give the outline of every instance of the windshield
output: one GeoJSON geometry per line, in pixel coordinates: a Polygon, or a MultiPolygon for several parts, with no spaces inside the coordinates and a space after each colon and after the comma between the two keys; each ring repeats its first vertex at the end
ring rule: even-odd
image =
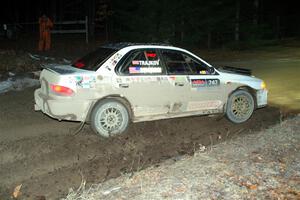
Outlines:
{"type": "Polygon", "coordinates": [[[94,51],[75,61],[72,65],[74,67],[82,69],[95,71],[98,69],[99,65],[106,61],[112,54],[116,52],[116,50],[115,49],[105,48],[100,48],[94,51]]]}

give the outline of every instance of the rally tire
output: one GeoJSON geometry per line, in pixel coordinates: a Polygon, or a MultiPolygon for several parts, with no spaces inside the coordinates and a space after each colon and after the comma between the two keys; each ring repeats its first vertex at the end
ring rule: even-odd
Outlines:
{"type": "Polygon", "coordinates": [[[226,110],[226,116],[231,122],[236,123],[242,123],[248,120],[252,115],[255,108],[255,102],[253,97],[248,91],[244,90],[237,90],[231,94],[228,99],[226,110]]]}
{"type": "Polygon", "coordinates": [[[127,108],[124,104],[117,100],[113,99],[105,99],[100,102],[96,104],[92,111],[91,116],[91,126],[94,132],[100,135],[101,136],[106,138],[121,134],[125,132],[128,127],[129,123],[129,113],[127,108]]]}

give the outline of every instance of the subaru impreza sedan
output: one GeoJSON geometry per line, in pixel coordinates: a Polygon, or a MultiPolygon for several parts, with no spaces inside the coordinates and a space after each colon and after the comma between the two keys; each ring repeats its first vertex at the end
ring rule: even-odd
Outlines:
{"type": "Polygon", "coordinates": [[[224,114],[232,123],[241,123],[247,121],[252,115],[255,109],[267,106],[267,91],[265,83],[261,80],[251,75],[251,71],[246,69],[229,67],[216,68],[194,54],[184,49],[162,44],[146,44],[118,43],[103,46],[81,58],[70,65],[49,64],[44,66],[40,76],[41,87],[34,92],[35,102],[35,110],[39,110],[55,119],[78,121],[85,123],[89,123],[95,132],[104,137],[109,137],[125,132],[131,122],[138,122],[199,115],[224,114]]]}

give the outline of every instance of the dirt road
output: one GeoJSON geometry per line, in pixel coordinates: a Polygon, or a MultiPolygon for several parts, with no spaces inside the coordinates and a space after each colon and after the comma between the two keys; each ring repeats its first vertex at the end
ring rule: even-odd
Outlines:
{"type": "Polygon", "coordinates": [[[209,145],[217,143],[240,134],[250,134],[254,130],[263,129],[279,121],[280,115],[279,111],[275,108],[270,107],[257,110],[252,118],[246,124],[234,125],[223,118],[219,120],[219,117],[193,117],[134,124],[129,128],[128,133],[111,139],[103,140],[91,131],[88,125],[76,136],[72,131],[80,124],[72,122],[59,122],[50,118],[39,112],[33,112],[33,88],[18,92],[9,92],[0,96],[0,132],[1,136],[0,145],[0,199],[9,199],[15,186],[22,184],[21,193],[21,199],[35,199],[39,196],[44,196],[48,199],[55,199],[65,196],[71,187],[78,187],[84,178],[88,184],[97,183],[113,177],[152,165],[171,157],[179,157],[184,154],[192,154],[198,144],[209,145]]]}
{"type": "Polygon", "coordinates": [[[206,148],[200,147],[193,156],[186,155],[181,157],[179,160],[169,159],[161,163],[160,166],[153,166],[135,173],[131,176],[125,175],[119,177],[91,187],[84,187],[84,181],[79,188],[69,193],[65,200],[114,200],[119,199],[142,200],[146,199],[157,200],[165,199],[171,200],[175,199],[194,200],[198,199],[247,200],[300,200],[300,115],[287,119],[269,128],[260,131],[256,131],[251,134],[244,134],[221,143],[206,148]]]}

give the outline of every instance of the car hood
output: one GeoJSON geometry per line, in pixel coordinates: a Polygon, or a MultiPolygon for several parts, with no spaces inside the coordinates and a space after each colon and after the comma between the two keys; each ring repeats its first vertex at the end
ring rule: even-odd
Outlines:
{"type": "Polygon", "coordinates": [[[232,82],[239,83],[243,85],[246,85],[252,87],[252,88],[257,90],[261,89],[261,83],[264,82],[260,79],[256,77],[247,75],[243,75],[239,74],[226,72],[218,71],[224,80],[224,82],[232,82]]]}
{"type": "Polygon", "coordinates": [[[233,74],[238,74],[250,76],[252,75],[252,71],[250,69],[242,68],[227,66],[219,66],[215,67],[215,68],[222,72],[233,74]]]}

